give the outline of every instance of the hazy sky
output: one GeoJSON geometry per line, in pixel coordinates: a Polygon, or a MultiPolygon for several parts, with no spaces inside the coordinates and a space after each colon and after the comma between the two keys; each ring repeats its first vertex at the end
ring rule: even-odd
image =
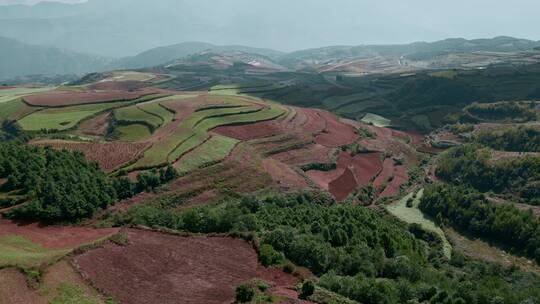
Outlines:
{"type": "MultiPolygon", "coordinates": [[[[136,21],[114,24],[120,31],[110,34],[127,36],[134,25],[146,27],[136,29],[141,41],[126,41],[133,53],[149,47],[196,40],[221,44],[242,44],[286,50],[290,50],[344,44],[349,45],[403,43],[418,41],[433,41],[452,37],[475,38],[488,38],[503,35],[536,40],[540,40],[540,0],[311,0],[131,0],[138,1],[138,5],[125,5],[119,10],[120,17],[139,16],[136,21]],[[147,37],[143,35],[145,28],[149,28],[147,37]],[[135,7],[139,12],[132,12],[135,7]]],[[[65,47],[80,44],[79,40],[69,44],[80,32],[69,34],[70,28],[64,27],[62,36],[50,41],[40,41],[37,36],[49,33],[36,33],[36,43],[66,43],[65,47]]],[[[114,4],[129,3],[130,0],[90,0],[103,2],[107,8],[102,14],[112,14],[114,4]]],[[[15,3],[32,3],[40,0],[0,0],[0,4],[15,3]]],[[[76,0],[61,0],[65,2],[81,2],[76,0]]],[[[95,35],[92,40],[104,38],[95,35]]],[[[31,41],[20,35],[21,40],[31,41]]],[[[98,49],[89,51],[104,53],[98,49]]],[[[96,27],[103,23],[92,23],[96,27]]],[[[116,20],[117,14],[109,19],[116,20]]],[[[53,29],[58,30],[58,25],[53,29]]]]}

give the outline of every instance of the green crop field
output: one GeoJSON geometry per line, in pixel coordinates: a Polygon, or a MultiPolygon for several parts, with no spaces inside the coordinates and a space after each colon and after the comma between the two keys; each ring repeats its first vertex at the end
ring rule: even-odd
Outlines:
{"type": "Polygon", "coordinates": [[[152,102],[150,103],[142,104],[138,106],[140,109],[144,111],[160,117],[164,125],[165,124],[172,122],[174,118],[174,113],[168,110],[157,102],[152,102]]]}
{"type": "Polygon", "coordinates": [[[116,127],[115,131],[119,140],[129,142],[137,142],[145,139],[151,136],[152,134],[150,130],[146,125],[135,123],[127,125],[121,125],[116,127]]]}
{"type": "MultiPolygon", "coordinates": [[[[198,111],[183,121],[178,128],[177,132],[167,138],[163,141],[151,147],[138,162],[131,167],[131,169],[154,167],[162,165],[168,162],[174,162],[188,152],[195,148],[207,139],[209,135],[207,131],[216,127],[225,125],[254,122],[274,119],[282,115],[285,111],[280,107],[273,105],[262,109],[257,106],[252,105],[248,106],[229,108],[210,108],[207,110],[198,111]]],[[[208,101],[213,103],[219,102],[222,104],[232,104],[247,105],[247,101],[237,97],[217,96],[212,96],[208,101]]]]}
{"type": "Polygon", "coordinates": [[[210,164],[218,162],[226,158],[238,142],[237,140],[218,135],[213,135],[210,139],[190,153],[184,156],[175,166],[181,173],[187,173],[210,164]]]}
{"type": "Polygon", "coordinates": [[[163,121],[160,117],[149,113],[142,110],[136,105],[122,108],[114,110],[114,116],[116,120],[125,123],[140,123],[150,125],[154,130],[158,128],[162,125],[163,121]]]}
{"type": "Polygon", "coordinates": [[[0,268],[8,266],[27,267],[37,267],[43,264],[54,262],[71,251],[69,250],[53,250],[45,248],[24,238],[14,235],[0,236],[0,268]]]}
{"type": "Polygon", "coordinates": [[[437,226],[432,220],[427,217],[418,209],[418,205],[423,195],[423,188],[417,194],[414,199],[412,207],[407,207],[407,201],[412,198],[414,194],[411,193],[400,200],[398,203],[387,206],[387,210],[392,214],[403,221],[411,224],[414,223],[419,224],[424,229],[435,233],[442,239],[443,243],[443,248],[445,256],[450,257],[451,255],[452,248],[445,235],[442,229],[437,226]]]}
{"type": "Polygon", "coordinates": [[[23,129],[27,131],[38,131],[42,129],[53,130],[58,130],[60,131],[72,128],[85,118],[110,109],[121,106],[126,104],[126,102],[117,102],[113,103],[109,103],[85,105],[76,106],[61,108],[51,108],[36,112],[21,119],[18,122],[23,129]]]}
{"type": "Polygon", "coordinates": [[[15,99],[25,96],[41,92],[53,90],[55,88],[53,87],[41,87],[33,88],[21,87],[17,87],[19,88],[5,89],[1,89],[0,92],[0,104],[15,99]]]}

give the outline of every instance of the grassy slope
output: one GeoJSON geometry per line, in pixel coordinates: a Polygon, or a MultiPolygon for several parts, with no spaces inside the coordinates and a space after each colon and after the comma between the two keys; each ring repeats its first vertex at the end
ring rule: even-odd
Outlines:
{"type": "Polygon", "coordinates": [[[175,166],[181,173],[187,173],[191,171],[222,160],[227,157],[234,147],[238,142],[237,140],[218,135],[213,135],[210,139],[193,151],[182,158],[175,166]]]}
{"type": "Polygon", "coordinates": [[[413,192],[403,198],[397,203],[392,205],[387,206],[388,211],[400,219],[408,223],[416,223],[422,226],[423,229],[433,232],[440,236],[443,241],[444,248],[444,252],[445,256],[450,257],[452,248],[445,235],[442,229],[437,226],[432,220],[428,218],[418,209],[418,205],[423,194],[423,189],[418,192],[416,197],[413,203],[413,207],[410,208],[406,206],[408,199],[413,197],[413,192]]]}
{"type": "Polygon", "coordinates": [[[95,104],[76,106],[61,108],[51,108],[36,112],[21,119],[18,122],[23,129],[29,131],[37,131],[43,129],[67,130],[73,127],[85,118],[104,111],[110,109],[124,105],[127,102],[116,102],[114,103],[95,104]]]}
{"type": "Polygon", "coordinates": [[[7,102],[1,103],[0,104],[0,121],[2,121],[9,118],[13,115],[17,113],[26,112],[30,113],[33,110],[37,110],[41,108],[38,108],[30,107],[23,102],[22,100],[18,99],[14,100],[12,100],[7,102]]]}
{"type": "Polygon", "coordinates": [[[15,235],[9,235],[0,237],[0,267],[10,266],[25,267],[37,267],[41,265],[53,262],[57,260],[61,257],[67,254],[71,250],[53,250],[45,248],[26,239],[15,235]]]}
{"type": "Polygon", "coordinates": [[[114,111],[114,115],[117,120],[126,123],[140,123],[147,124],[155,129],[162,125],[163,121],[160,117],[153,114],[151,114],[140,109],[137,105],[127,107],[118,109],[114,111]]]}
{"type": "Polygon", "coordinates": [[[147,138],[151,136],[152,134],[149,128],[146,125],[134,123],[129,125],[123,126],[117,126],[115,130],[117,132],[119,140],[129,142],[135,142],[140,141],[147,138]]]}
{"type": "Polygon", "coordinates": [[[150,113],[159,117],[162,119],[163,124],[166,124],[172,122],[174,118],[174,113],[173,113],[162,106],[157,102],[153,102],[151,103],[143,104],[138,106],[140,109],[148,113],[150,113]]]}

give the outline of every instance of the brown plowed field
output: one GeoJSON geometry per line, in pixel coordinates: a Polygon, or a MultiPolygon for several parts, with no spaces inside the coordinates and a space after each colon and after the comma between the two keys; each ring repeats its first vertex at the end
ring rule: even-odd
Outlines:
{"type": "Polygon", "coordinates": [[[395,168],[395,163],[393,159],[391,158],[386,158],[383,163],[383,169],[374,181],[373,185],[375,189],[376,189],[378,193],[381,186],[385,183],[393,176],[395,168]]]}
{"type": "Polygon", "coordinates": [[[337,147],[353,143],[358,137],[358,136],[355,132],[354,128],[338,120],[336,116],[327,112],[320,112],[320,117],[326,121],[326,128],[323,133],[316,137],[316,142],[323,145],[331,147],[337,147]]]}
{"type": "Polygon", "coordinates": [[[127,230],[129,245],[123,247],[110,244],[75,257],[74,261],[80,269],[98,289],[118,302],[134,304],[146,304],[157,303],[161,304],[174,303],[196,304],[229,303],[233,302],[235,295],[235,288],[240,284],[255,278],[257,274],[257,255],[250,244],[241,240],[219,237],[183,237],[148,231],[134,230],[127,230]]]}
{"type": "Polygon", "coordinates": [[[310,188],[306,181],[302,176],[287,165],[275,159],[271,158],[267,158],[263,160],[263,166],[266,172],[268,172],[272,178],[280,187],[290,189],[308,189],[310,188]]]}
{"type": "Polygon", "coordinates": [[[286,151],[271,156],[276,159],[289,165],[303,165],[311,163],[331,163],[330,154],[332,153],[332,149],[318,144],[314,144],[316,145],[311,145],[304,148],[286,151]]]}
{"type": "Polygon", "coordinates": [[[394,172],[393,175],[393,180],[389,183],[385,189],[381,194],[380,197],[384,198],[385,197],[391,197],[396,196],[399,192],[400,186],[405,183],[408,179],[408,175],[407,170],[405,166],[399,165],[401,166],[395,166],[394,172]]]}
{"type": "Polygon", "coordinates": [[[310,134],[321,134],[326,127],[326,122],[324,118],[320,115],[320,111],[312,109],[299,109],[300,112],[305,112],[307,119],[306,124],[301,125],[300,129],[305,133],[310,134]]]}
{"type": "Polygon", "coordinates": [[[105,238],[118,232],[117,228],[100,229],[96,229],[81,227],[57,226],[41,226],[37,223],[18,223],[0,218],[0,236],[15,235],[26,238],[49,249],[70,249],[105,238]]]}
{"type": "Polygon", "coordinates": [[[273,120],[271,121],[258,122],[250,124],[231,126],[224,126],[218,127],[212,130],[214,132],[218,134],[239,140],[247,140],[263,138],[283,133],[283,129],[279,122],[273,120]]]}
{"type": "Polygon", "coordinates": [[[104,136],[106,135],[110,125],[109,120],[111,114],[108,112],[106,112],[90,119],[82,121],[77,129],[77,132],[84,135],[97,136],[104,136]]]}
{"type": "Polygon", "coordinates": [[[350,168],[346,168],[343,174],[338,178],[329,183],[329,190],[336,199],[337,201],[341,201],[347,198],[347,197],[353,190],[357,188],[357,182],[353,173],[350,168]]]}
{"type": "Polygon", "coordinates": [[[91,161],[97,162],[104,171],[111,172],[125,164],[136,159],[141,156],[143,152],[152,145],[149,143],[126,143],[122,142],[102,143],[86,143],[72,142],[60,140],[44,140],[33,142],[33,144],[43,146],[50,146],[56,149],[64,149],[81,152],[91,161]]]}
{"type": "Polygon", "coordinates": [[[133,100],[149,94],[155,93],[155,90],[147,89],[149,90],[143,90],[131,92],[125,91],[89,91],[81,92],[59,91],[54,91],[46,92],[24,97],[24,100],[29,104],[35,106],[60,107],[61,106],[77,105],[95,103],[100,103],[127,100],[133,100]]]}
{"type": "Polygon", "coordinates": [[[354,189],[368,185],[373,179],[382,169],[381,153],[368,153],[352,156],[347,152],[342,152],[339,157],[336,169],[328,172],[314,170],[308,171],[307,174],[314,182],[322,188],[330,192],[337,200],[341,200],[347,197],[354,189]]]}
{"type": "Polygon", "coordinates": [[[58,296],[57,290],[66,284],[78,288],[81,293],[77,294],[78,300],[88,300],[83,303],[105,303],[105,300],[94,290],[87,286],[83,279],[73,268],[67,261],[60,261],[47,269],[41,280],[39,291],[28,286],[25,275],[15,269],[8,269],[0,270],[0,303],[4,304],[36,304],[59,303],[58,299],[54,299],[58,296]]]}
{"type": "Polygon", "coordinates": [[[28,287],[25,275],[20,272],[19,270],[11,268],[12,269],[4,269],[0,270],[0,303],[5,304],[47,304],[47,301],[39,296],[38,293],[28,287]]]}

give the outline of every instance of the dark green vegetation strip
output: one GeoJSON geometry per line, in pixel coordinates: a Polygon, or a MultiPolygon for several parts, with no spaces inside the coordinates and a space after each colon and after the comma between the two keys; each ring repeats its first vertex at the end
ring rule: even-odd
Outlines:
{"type": "Polygon", "coordinates": [[[465,145],[453,148],[443,154],[438,161],[436,174],[441,178],[451,183],[458,185],[468,185],[482,192],[493,191],[496,193],[501,193],[516,196],[516,198],[525,203],[536,205],[540,204],[540,191],[538,185],[540,181],[540,156],[526,156],[518,158],[504,159],[496,161],[490,161],[491,156],[491,152],[480,145],[473,144],[471,145],[465,145]]]}
{"type": "Polygon", "coordinates": [[[15,194],[20,201],[24,197],[27,203],[8,212],[7,217],[58,223],[76,222],[93,216],[97,210],[107,207],[118,199],[125,199],[143,191],[150,191],[178,177],[176,171],[170,166],[159,171],[140,174],[136,183],[132,183],[125,177],[115,179],[107,177],[96,163],[87,161],[82,153],[78,152],[60,151],[47,147],[36,147],[8,142],[0,144],[0,178],[8,179],[0,188],[0,194],[9,193],[11,197],[15,194]]]}
{"type": "Polygon", "coordinates": [[[496,205],[490,202],[479,192],[470,188],[437,183],[426,188],[419,206],[422,211],[438,219],[439,222],[446,223],[459,229],[504,245],[520,253],[525,254],[540,263],[540,219],[527,211],[522,211],[510,205],[496,205]]]}
{"type": "Polygon", "coordinates": [[[108,219],[117,225],[138,224],[158,228],[167,228],[198,233],[230,233],[242,235],[251,231],[264,247],[262,257],[266,262],[271,264],[280,260],[272,249],[279,251],[288,259],[299,265],[307,267],[321,278],[320,285],[339,294],[362,303],[512,303],[519,303],[540,297],[540,289],[531,287],[540,285],[540,278],[534,274],[522,272],[516,268],[506,269],[496,265],[468,260],[458,253],[453,254],[452,260],[448,261],[441,256],[441,243],[438,237],[413,225],[409,226],[396,222],[394,218],[374,210],[348,204],[336,205],[334,201],[321,193],[302,193],[285,195],[270,195],[263,197],[248,197],[233,199],[217,206],[180,210],[173,210],[187,198],[181,198],[135,206],[126,213],[113,215],[108,219]]]}
{"type": "Polygon", "coordinates": [[[500,130],[489,130],[481,131],[476,137],[476,141],[484,145],[497,150],[516,152],[540,152],[540,130],[530,127],[519,127],[517,128],[507,128],[500,130]]]}

